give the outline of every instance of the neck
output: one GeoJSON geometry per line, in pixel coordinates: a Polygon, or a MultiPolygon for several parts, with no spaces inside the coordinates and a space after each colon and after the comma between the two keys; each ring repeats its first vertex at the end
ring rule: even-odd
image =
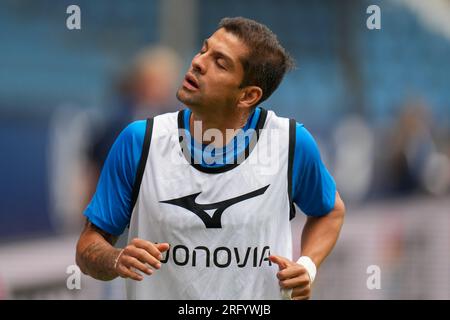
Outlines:
{"type": "Polygon", "coordinates": [[[250,114],[250,111],[238,111],[231,113],[229,112],[223,115],[217,114],[203,115],[193,111],[189,120],[190,131],[195,140],[207,144],[211,143],[216,147],[221,147],[229,143],[237,133],[237,130],[244,127],[250,114]]]}

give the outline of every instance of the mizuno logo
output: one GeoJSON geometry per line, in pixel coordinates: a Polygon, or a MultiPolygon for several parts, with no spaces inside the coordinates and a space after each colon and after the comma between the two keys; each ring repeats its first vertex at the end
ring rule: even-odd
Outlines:
{"type": "Polygon", "coordinates": [[[207,228],[222,228],[221,222],[221,218],[224,211],[231,206],[235,204],[254,197],[264,194],[267,189],[270,185],[264,187],[246,194],[222,201],[210,204],[199,204],[194,200],[202,193],[200,192],[196,193],[179,198],[159,202],[175,205],[184,208],[192,212],[198,216],[203,222],[207,228]],[[211,217],[205,210],[213,210],[215,210],[211,217]]]}

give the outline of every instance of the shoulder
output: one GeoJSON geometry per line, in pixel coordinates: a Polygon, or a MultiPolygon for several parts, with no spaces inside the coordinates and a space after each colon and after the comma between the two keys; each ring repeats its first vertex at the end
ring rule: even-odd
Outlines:
{"type": "Polygon", "coordinates": [[[302,151],[307,153],[308,155],[313,156],[318,156],[318,147],[316,142],[314,138],[311,133],[307,130],[303,124],[297,122],[296,125],[296,150],[302,151]]]}
{"type": "Polygon", "coordinates": [[[134,168],[140,158],[144,142],[147,124],[147,120],[138,120],[127,125],[120,133],[109,152],[105,166],[110,168],[110,166],[124,168],[134,168]]]}
{"type": "MultiPolygon", "coordinates": [[[[295,155],[303,157],[307,156],[312,157],[320,157],[320,156],[317,144],[312,134],[305,128],[304,124],[292,119],[286,117],[278,116],[273,110],[267,110],[268,117],[272,127],[285,128],[288,135],[287,128],[289,128],[289,134],[292,134],[290,129],[294,129],[293,125],[295,122],[295,155]]],[[[289,139],[293,138],[290,135],[289,139]]]]}
{"type": "Polygon", "coordinates": [[[126,141],[130,141],[139,140],[143,141],[144,138],[147,125],[147,120],[138,120],[131,123],[124,128],[119,137],[119,139],[125,140],[126,141]]]}

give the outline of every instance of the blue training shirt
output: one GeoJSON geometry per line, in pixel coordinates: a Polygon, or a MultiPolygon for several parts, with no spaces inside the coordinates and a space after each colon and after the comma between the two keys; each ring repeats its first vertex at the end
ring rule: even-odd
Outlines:
{"type": "MultiPolygon", "coordinates": [[[[146,128],[146,120],[140,120],[132,123],[123,130],[114,143],[103,166],[95,194],[84,212],[85,216],[94,224],[103,230],[113,235],[121,235],[129,222],[132,209],[132,192],[137,170],[141,156],[146,128]]],[[[302,124],[296,123],[296,143],[294,156],[292,182],[292,199],[307,216],[322,216],[327,214],[334,208],[336,188],[335,182],[322,161],[318,147],[313,137],[302,124]]],[[[224,159],[235,159],[237,155],[244,151],[247,143],[239,144],[235,141],[243,140],[234,138],[230,143],[235,143],[236,148],[224,148],[218,151],[224,154],[224,159]]],[[[193,145],[190,150],[194,158],[201,159],[202,166],[215,167],[222,165],[204,159],[204,146],[193,145]]],[[[261,109],[257,107],[250,117],[242,130],[244,135],[246,130],[255,128],[258,121],[261,109]]],[[[189,120],[190,110],[186,108],[184,118],[189,120]]],[[[189,124],[184,126],[189,129],[189,124]]]]}

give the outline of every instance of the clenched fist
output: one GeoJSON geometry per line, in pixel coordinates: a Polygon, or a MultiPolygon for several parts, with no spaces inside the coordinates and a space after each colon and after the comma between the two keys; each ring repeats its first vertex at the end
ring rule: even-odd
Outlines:
{"type": "Polygon", "coordinates": [[[162,253],[169,249],[169,243],[160,243],[156,244],[146,240],[135,238],[123,249],[121,250],[116,259],[116,262],[114,267],[119,276],[125,278],[130,278],[139,281],[143,280],[143,276],[138,271],[140,271],[148,275],[153,275],[154,270],[149,267],[151,266],[156,269],[160,269],[161,265],[160,261],[162,258],[162,253]]]}
{"type": "Polygon", "coordinates": [[[279,267],[279,272],[277,273],[277,277],[279,280],[279,284],[281,288],[292,293],[290,297],[293,300],[308,300],[311,296],[311,280],[308,272],[305,267],[290,260],[286,258],[279,256],[275,256],[273,255],[269,257],[271,262],[276,263],[279,267]]]}

